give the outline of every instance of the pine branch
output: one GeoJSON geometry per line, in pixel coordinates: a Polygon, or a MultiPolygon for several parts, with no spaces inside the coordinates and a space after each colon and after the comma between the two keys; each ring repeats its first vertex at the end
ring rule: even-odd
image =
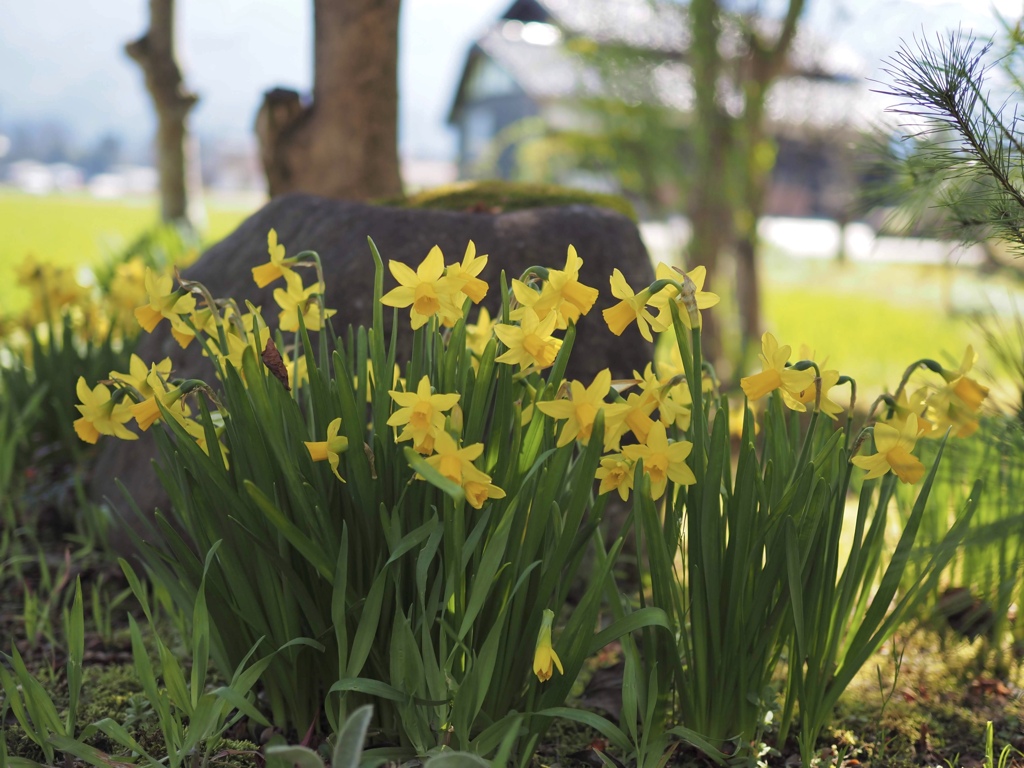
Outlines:
{"type": "Polygon", "coordinates": [[[982,43],[958,30],[935,44],[915,40],[916,50],[904,44],[884,70],[891,80],[890,90],[880,91],[901,100],[891,111],[912,118],[911,133],[903,138],[914,141],[916,170],[940,190],[939,203],[950,209],[950,219],[965,240],[995,235],[1024,248],[1024,190],[1021,185],[1024,148],[1016,110],[1007,118],[1008,101],[994,108],[985,81],[993,62],[990,56],[993,43],[982,43]]]}

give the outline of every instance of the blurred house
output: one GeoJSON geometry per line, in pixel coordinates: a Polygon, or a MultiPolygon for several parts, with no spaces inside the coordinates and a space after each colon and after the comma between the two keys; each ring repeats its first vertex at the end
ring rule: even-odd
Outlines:
{"type": "MultiPolygon", "coordinates": [[[[448,120],[458,131],[458,160],[460,177],[488,176],[515,177],[517,169],[516,148],[540,127],[556,132],[593,129],[596,120],[580,105],[589,98],[608,95],[610,88],[626,103],[652,102],[678,114],[681,129],[694,101],[691,70],[686,60],[690,34],[685,6],[665,0],[517,0],[474,44],[468,54],[448,120]],[[595,64],[594,50],[611,49],[640,52],[646,63],[639,69],[645,82],[623,79],[611,84],[595,64]]],[[[872,119],[880,113],[877,97],[866,87],[859,58],[851,51],[801,30],[795,38],[786,69],[769,92],[766,108],[769,134],[776,144],[776,162],[765,214],[784,216],[845,218],[854,182],[850,147],[853,139],[872,128],[872,119]]],[[[559,182],[607,189],[610,181],[599,174],[576,171],[559,182]]],[[[739,45],[739,29],[723,29],[721,45],[739,45]]],[[[741,98],[737,92],[722,91],[726,105],[741,98]]]]}
{"type": "Polygon", "coordinates": [[[45,163],[32,160],[20,160],[8,164],[5,175],[8,184],[18,190],[29,194],[44,195],[59,192],[73,192],[82,188],[84,175],[81,169],[68,163],[45,163]]]}

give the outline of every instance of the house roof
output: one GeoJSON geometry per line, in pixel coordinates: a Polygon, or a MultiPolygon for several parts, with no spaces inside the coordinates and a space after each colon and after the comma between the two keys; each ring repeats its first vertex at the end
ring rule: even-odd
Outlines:
{"type": "MultiPolygon", "coordinates": [[[[476,58],[484,54],[510,75],[529,97],[541,104],[605,93],[600,73],[562,43],[564,38],[579,36],[599,43],[613,41],[666,56],[636,74],[629,88],[636,99],[657,102],[685,113],[692,108],[694,98],[691,71],[684,57],[667,55],[673,53],[684,54],[689,38],[685,10],[666,2],[653,4],[646,0],[516,0],[506,13],[479,38],[469,56],[449,119],[453,121],[462,99],[467,76],[476,58]]],[[[772,132],[783,135],[802,135],[830,132],[840,128],[867,129],[881,108],[861,77],[862,65],[855,53],[801,30],[794,40],[789,60],[789,74],[776,80],[768,95],[767,114],[772,132]]],[[[723,32],[724,45],[738,33],[738,27],[723,32]]],[[[726,93],[726,103],[739,97],[726,93]]]]}

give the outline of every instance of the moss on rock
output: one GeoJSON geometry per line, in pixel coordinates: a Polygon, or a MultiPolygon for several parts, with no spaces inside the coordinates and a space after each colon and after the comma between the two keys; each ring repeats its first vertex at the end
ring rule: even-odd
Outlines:
{"type": "Polygon", "coordinates": [[[520,183],[490,180],[458,182],[427,190],[409,196],[378,201],[384,205],[399,207],[454,211],[504,212],[508,212],[533,208],[583,204],[606,208],[623,214],[635,222],[638,218],[635,209],[625,198],[616,195],[597,193],[550,184],[520,183]]]}

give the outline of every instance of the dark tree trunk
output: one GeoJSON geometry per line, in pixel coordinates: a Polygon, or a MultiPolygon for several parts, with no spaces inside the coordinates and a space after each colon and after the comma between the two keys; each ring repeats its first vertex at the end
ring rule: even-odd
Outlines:
{"type": "Polygon", "coordinates": [[[186,159],[187,116],[199,97],[186,89],[175,57],[174,0],[150,0],[150,28],[142,37],[126,46],[126,53],[138,63],[144,74],[146,87],[153,101],[158,120],[156,148],[161,202],[161,214],[164,221],[188,223],[188,205],[186,159]]]}
{"type": "Polygon", "coordinates": [[[271,196],[299,191],[340,199],[363,200],[397,195],[402,192],[397,145],[397,67],[400,0],[314,0],[314,80],[312,105],[301,107],[297,95],[278,90],[267,93],[257,118],[257,132],[271,196]]]}

